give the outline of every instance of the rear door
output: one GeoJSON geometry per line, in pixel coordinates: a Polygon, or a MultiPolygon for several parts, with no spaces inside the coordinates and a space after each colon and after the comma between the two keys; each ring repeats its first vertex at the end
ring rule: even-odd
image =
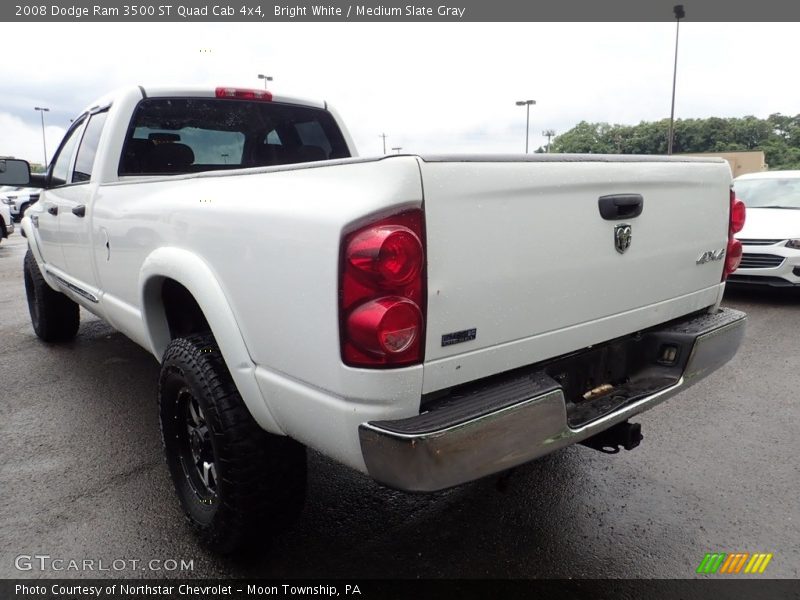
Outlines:
{"type": "Polygon", "coordinates": [[[92,199],[97,190],[97,184],[91,181],[95,158],[100,139],[108,113],[108,109],[92,113],[83,132],[69,178],[69,185],[62,188],[59,193],[59,233],[62,245],[66,272],[75,279],[77,284],[96,297],[97,278],[95,274],[91,212],[92,208],[92,199]]]}
{"type": "Polygon", "coordinates": [[[38,246],[46,263],[62,271],[66,271],[66,264],[62,247],[63,241],[60,235],[58,216],[63,210],[62,204],[66,198],[75,193],[72,189],[71,174],[79,141],[86,123],[86,116],[81,116],[75,121],[67,132],[53,158],[49,169],[48,188],[40,195],[41,212],[37,212],[33,217],[34,231],[38,246]]]}

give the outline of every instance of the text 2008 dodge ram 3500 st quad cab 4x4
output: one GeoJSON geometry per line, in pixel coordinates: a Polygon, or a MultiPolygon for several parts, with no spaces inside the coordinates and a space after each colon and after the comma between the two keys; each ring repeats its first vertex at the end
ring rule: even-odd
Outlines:
{"type": "Polygon", "coordinates": [[[47,343],[73,338],[79,328],[79,304],[108,322],[161,360],[158,403],[166,458],[182,507],[204,540],[219,551],[234,551],[298,514],[305,491],[306,445],[395,488],[420,492],[444,489],[507,469],[576,442],[603,448],[634,447],[640,439],[638,427],[626,421],[704,377],[734,356],[744,332],[745,314],[719,307],[726,276],[735,269],[742,249],[732,235],[744,225],[744,206],[731,195],[729,167],[719,159],[581,155],[485,156],[404,156],[358,158],[345,128],[327,104],[238,89],[157,89],[133,87],[103,98],[80,115],[68,130],[44,181],[30,175],[24,161],[2,160],[0,183],[45,187],[21,223],[30,246],[23,268],[34,332],[47,343]]]}

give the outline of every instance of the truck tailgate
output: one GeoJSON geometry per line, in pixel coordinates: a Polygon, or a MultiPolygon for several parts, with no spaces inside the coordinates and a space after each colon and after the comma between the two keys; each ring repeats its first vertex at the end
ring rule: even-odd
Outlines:
{"type": "Polygon", "coordinates": [[[718,300],[723,259],[697,264],[701,254],[726,248],[728,232],[730,169],[721,159],[588,156],[530,156],[520,157],[465,158],[425,157],[420,158],[426,219],[428,260],[428,311],[424,392],[429,392],[569,352],[622,335],[713,305],[718,300]],[[639,216],[609,220],[600,215],[599,200],[601,196],[641,194],[643,210],[639,216]],[[630,246],[617,248],[615,227],[630,225],[630,246]]]}

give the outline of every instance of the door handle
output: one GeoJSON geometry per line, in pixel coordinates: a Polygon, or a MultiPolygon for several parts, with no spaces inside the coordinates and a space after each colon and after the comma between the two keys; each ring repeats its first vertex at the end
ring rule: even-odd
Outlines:
{"type": "Polygon", "coordinates": [[[618,220],[635,218],[641,214],[643,209],[643,196],[640,194],[619,194],[599,197],[598,206],[602,218],[608,220],[618,220]]]}
{"type": "Polygon", "coordinates": [[[84,217],[86,213],[86,206],[82,204],[74,207],[73,207],[71,212],[75,215],[79,217],[84,217]]]}
{"type": "Polygon", "coordinates": [[[56,205],[51,205],[47,207],[47,212],[55,217],[58,213],[58,206],[56,205]]]}

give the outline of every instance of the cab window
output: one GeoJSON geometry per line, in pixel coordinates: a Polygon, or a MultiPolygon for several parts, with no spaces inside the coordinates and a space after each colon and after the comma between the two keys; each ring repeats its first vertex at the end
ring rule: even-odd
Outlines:
{"type": "Polygon", "coordinates": [[[325,109],[272,102],[213,98],[149,98],[141,101],[135,111],[129,128],[118,171],[119,175],[146,175],[191,173],[212,170],[281,165],[348,157],[349,153],[345,140],[332,115],[325,109]]]}
{"type": "Polygon", "coordinates": [[[79,119],[68,132],[59,149],[52,163],[49,181],[49,187],[55,187],[67,184],[69,171],[78,141],[80,137],[80,133],[83,129],[83,125],[84,119],[79,119]]]}
{"type": "Polygon", "coordinates": [[[99,141],[106,119],[108,112],[104,111],[91,116],[84,133],[78,150],[74,170],[72,176],[72,183],[78,183],[90,181],[99,141]]]}

